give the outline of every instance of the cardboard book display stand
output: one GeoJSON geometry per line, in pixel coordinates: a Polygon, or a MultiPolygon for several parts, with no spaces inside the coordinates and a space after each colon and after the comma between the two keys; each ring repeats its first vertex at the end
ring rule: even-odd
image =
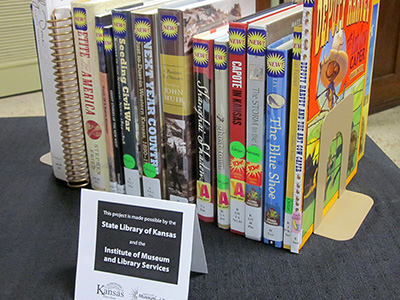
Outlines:
{"type": "Polygon", "coordinates": [[[353,111],[353,103],[354,99],[353,95],[349,95],[331,110],[324,121],[321,131],[319,168],[317,180],[317,190],[316,195],[314,233],[321,236],[340,241],[348,240],[354,237],[374,202],[372,198],[363,194],[347,190],[346,185],[347,174],[350,145],[350,139],[353,111]],[[338,198],[327,213],[323,215],[326,185],[328,159],[332,140],[336,137],[338,132],[342,135],[343,146],[340,173],[340,177],[339,194],[338,198]]]}

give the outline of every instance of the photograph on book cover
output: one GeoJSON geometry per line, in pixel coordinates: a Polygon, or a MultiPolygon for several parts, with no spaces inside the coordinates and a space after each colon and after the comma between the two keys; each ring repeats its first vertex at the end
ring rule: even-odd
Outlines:
{"type": "Polygon", "coordinates": [[[166,141],[166,163],[168,183],[168,198],[171,200],[194,203],[196,199],[196,183],[197,179],[196,164],[195,122],[193,72],[193,36],[198,33],[206,31],[217,26],[225,24],[242,16],[255,12],[255,1],[236,0],[220,1],[211,0],[196,2],[183,6],[172,8],[167,7],[159,9],[159,19],[161,32],[160,53],[162,96],[166,141]]]}

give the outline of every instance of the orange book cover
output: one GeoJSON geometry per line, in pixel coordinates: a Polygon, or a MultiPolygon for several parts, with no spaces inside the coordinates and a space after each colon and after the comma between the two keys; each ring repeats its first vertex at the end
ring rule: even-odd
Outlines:
{"type": "MultiPolygon", "coordinates": [[[[348,181],[357,173],[357,156],[359,145],[361,129],[361,115],[367,76],[369,40],[371,26],[372,0],[355,1],[341,1],[309,0],[304,2],[303,25],[303,38],[300,77],[297,144],[294,191],[294,206],[292,224],[292,251],[297,252],[312,233],[313,229],[320,142],[321,127],[328,113],[340,102],[350,94],[354,95],[350,148],[347,177],[348,181]]],[[[328,162],[328,173],[325,185],[325,191],[324,214],[328,211],[338,196],[342,150],[342,137],[339,132],[331,144],[328,162]]]]}

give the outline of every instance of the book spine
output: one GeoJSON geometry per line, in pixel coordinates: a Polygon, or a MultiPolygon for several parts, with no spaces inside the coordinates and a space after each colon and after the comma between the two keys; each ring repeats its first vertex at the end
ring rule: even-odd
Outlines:
{"type": "Polygon", "coordinates": [[[103,105],[104,115],[105,132],[106,146],[109,167],[110,185],[110,191],[116,193],[117,193],[117,178],[115,165],[114,152],[114,143],[112,131],[110,99],[109,94],[108,78],[105,54],[104,39],[104,19],[107,17],[101,17],[95,16],[96,34],[96,39],[98,52],[99,66],[99,72],[101,93],[103,105]]]}
{"type": "Polygon", "coordinates": [[[374,64],[373,65],[375,53],[376,37],[377,31],[379,10],[380,4],[380,0],[373,0],[372,3],[371,15],[370,20],[371,20],[370,29],[370,34],[368,52],[366,78],[365,88],[365,92],[363,104],[362,121],[361,126],[360,143],[358,153],[358,161],[362,158],[364,154],[367,130],[367,124],[369,112],[370,100],[371,91],[372,83],[372,76],[374,64]]]}
{"type": "Polygon", "coordinates": [[[249,28],[247,36],[247,106],[246,153],[246,183],[245,236],[248,238],[261,241],[263,224],[262,219],[263,185],[263,178],[264,176],[263,167],[265,143],[265,135],[264,131],[265,125],[265,99],[266,47],[267,33],[265,29],[253,28],[249,28]]]}
{"type": "Polygon", "coordinates": [[[66,182],[67,179],[63,154],[63,150],[59,120],[58,108],[56,98],[57,97],[55,83],[55,79],[50,48],[51,46],[49,34],[49,30],[47,21],[51,20],[51,15],[55,7],[69,3],[69,1],[56,0],[52,1],[47,1],[33,0],[31,5],[32,11],[35,36],[38,58],[44,105],[46,113],[46,119],[52,162],[53,173],[55,177],[66,182]]]}
{"type": "Polygon", "coordinates": [[[133,22],[135,37],[134,43],[136,62],[138,94],[139,118],[141,131],[143,182],[143,196],[148,197],[162,199],[167,199],[166,188],[166,182],[163,135],[163,128],[160,86],[158,48],[157,15],[133,14],[133,22]]]}
{"type": "Polygon", "coordinates": [[[74,32],[75,46],[82,111],[82,116],[84,124],[88,160],[91,185],[93,189],[110,191],[110,184],[108,160],[106,148],[106,142],[104,116],[104,112],[102,102],[99,73],[98,54],[96,43],[95,28],[95,16],[96,12],[93,6],[80,6],[84,3],[72,2],[72,7],[74,23],[74,32]]]}
{"type": "Polygon", "coordinates": [[[112,136],[113,140],[114,164],[116,176],[117,189],[117,193],[125,194],[125,189],[124,168],[122,158],[121,130],[120,121],[120,110],[118,100],[118,95],[115,60],[114,45],[112,26],[105,26],[103,29],[104,44],[105,52],[105,58],[107,70],[107,74],[109,93],[110,108],[111,116],[112,136]]]}
{"type": "Polygon", "coordinates": [[[223,229],[230,229],[230,181],[229,148],[229,82],[228,59],[228,39],[224,41],[215,41],[214,46],[215,97],[215,113],[216,143],[216,158],[217,180],[217,222],[219,227],[223,229]]]}
{"type": "Polygon", "coordinates": [[[197,213],[200,219],[207,222],[214,222],[215,218],[215,184],[214,180],[215,174],[215,154],[214,113],[215,109],[214,86],[213,45],[213,40],[204,40],[193,37],[193,48],[195,103],[196,127],[197,167],[197,190],[196,207],[197,213]]]}
{"type": "Polygon", "coordinates": [[[238,234],[245,235],[245,192],[246,170],[246,161],[245,157],[246,151],[245,147],[246,141],[246,72],[247,68],[246,61],[246,44],[247,24],[232,22],[229,26],[229,86],[230,90],[229,99],[230,121],[230,137],[229,141],[230,149],[230,190],[231,200],[230,204],[231,226],[231,231],[238,234]]]}
{"type": "Polygon", "coordinates": [[[311,42],[310,32],[312,20],[311,17],[313,8],[305,5],[303,11],[302,36],[301,49],[299,83],[298,106],[296,145],[293,193],[293,207],[291,229],[291,252],[298,253],[302,242],[302,203],[304,187],[304,171],[306,147],[305,143],[306,139],[307,104],[308,94],[309,72],[309,66],[310,48],[308,44],[311,42]]]}
{"type": "Polygon", "coordinates": [[[123,157],[124,171],[126,194],[140,196],[142,196],[140,172],[139,168],[140,164],[140,142],[138,123],[138,108],[133,76],[135,68],[135,62],[133,56],[132,28],[131,16],[130,12],[118,11],[112,11],[113,24],[114,44],[117,70],[118,86],[118,98],[120,110],[121,133],[123,157]]]}
{"type": "Polygon", "coordinates": [[[291,244],[291,229],[293,208],[294,176],[296,149],[297,122],[298,112],[299,83],[300,67],[301,41],[301,26],[297,26],[294,28],[293,39],[293,50],[291,82],[291,96],[289,114],[288,151],[287,166],[285,207],[284,226],[284,233],[283,248],[290,250],[291,244]]]}
{"type": "Polygon", "coordinates": [[[166,144],[165,143],[166,159],[168,195],[169,199],[180,202],[195,203],[196,193],[196,155],[194,130],[195,124],[193,82],[193,60],[189,47],[188,52],[184,50],[185,35],[185,24],[182,12],[164,9],[159,9],[158,17],[161,30],[160,57],[162,96],[162,101],[164,116],[166,144]]]}
{"type": "Polygon", "coordinates": [[[57,89],[56,94],[57,104],[59,108],[58,115],[61,132],[66,176],[67,186],[80,188],[89,185],[89,173],[87,160],[81,109],[74,46],[72,22],[71,12],[70,8],[65,7],[63,8],[54,8],[51,19],[48,22],[50,31],[49,35],[53,38],[49,41],[55,46],[50,47],[53,51],[51,55],[54,57],[53,62],[54,75],[57,75],[54,79],[55,85],[57,89]]]}
{"type": "Polygon", "coordinates": [[[292,50],[276,50],[272,47],[267,49],[267,97],[266,102],[268,106],[266,120],[266,152],[265,167],[267,176],[265,178],[265,203],[264,214],[265,218],[264,225],[264,242],[275,246],[282,249],[283,237],[283,230],[285,191],[287,150],[287,123],[290,89],[291,56],[292,50]]]}

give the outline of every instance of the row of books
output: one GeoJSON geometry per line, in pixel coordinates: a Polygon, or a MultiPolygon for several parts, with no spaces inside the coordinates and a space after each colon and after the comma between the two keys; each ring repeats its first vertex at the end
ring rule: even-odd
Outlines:
{"type": "Polygon", "coordinates": [[[55,177],[80,186],[90,181],[92,188],[101,190],[124,191],[130,194],[176,200],[194,203],[196,195],[195,188],[195,152],[193,140],[194,122],[192,71],[192,37],[195,33],[214,27],[255,12],[255,2],[210,0],[204,1],[189,0],[155,1],[123,0],[116,1],[104,0],[83,1],[57,0],[40,1],[32,0],[32,7],[50,143],[55,177]],[[84,136],[87,155],[87,172],[77,165],[77,160],[72,157],[66,166],[66,157],[71,156],[70,149],[76,146],[75,142],[84,136]],[[59,128],[60,117],[68,120],[72,117],[82,119],[84,130],[65,133],[67,127],[59,128]],[[80,108],[69,109],[72,103],[76,106],[76,94],[72,95],[70,78],[74,80],[74,92],[80,95],[80,108]],[[75,169],[69,177],[65,175],[65,167],[75,169]],[[143,123],[144,119],[152,114],[154,119],[143,123]],[[62,135],[69,136],[60,141],[62,135]],[[167,178],[173,179],[168,185],[167,178]],[[161,100],[161,88],[164,96],[161,100]]]}
{"type": "MultiPolygon", "coordinates": [[[[75,49],[90,180],[93,188],[142,196],[196,203],[199,219],[214,222],[221,228],[298,253],[313,231],[321,127],[328,113],[351,93],[354,99],[347,183],[356,174],[358,161],[363,156],[379,5],[379,0],[371,0],[358,3],[344,1],[329,5],[320,0],[286,4],[255,13],[255,3],[239,1],[172,1],[163,2],[101,1],[72,1],[65,11],[72,11],[75,49]]],[[[339,179],[343,141],[340,132],[332,143],[329,155],[328,175],[325,185],[325,213],[339,196],[339,179]]]]}

